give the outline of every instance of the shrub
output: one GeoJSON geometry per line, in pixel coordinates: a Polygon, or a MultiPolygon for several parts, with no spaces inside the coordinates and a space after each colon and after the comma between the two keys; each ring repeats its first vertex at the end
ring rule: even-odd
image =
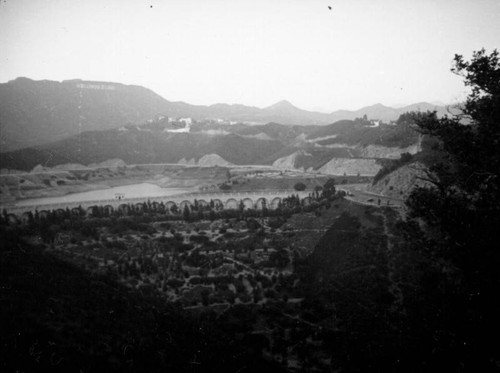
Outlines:
{"type": "Polygon", "coordinates": [[[306,185],[304,183],[300,182],[299,182],[294,185],[294,189],[297,191],[304,191],[306,189],[306,185]]]}

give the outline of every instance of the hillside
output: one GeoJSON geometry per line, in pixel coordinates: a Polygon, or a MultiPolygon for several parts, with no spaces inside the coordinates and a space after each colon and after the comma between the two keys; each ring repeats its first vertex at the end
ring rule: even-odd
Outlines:
{"type": "MultiPolygon", "coordinates": [[[[335,169],[343,169],[348,174],[371,174],[378,171],[369,166],[356,171],[357,163],[348,159],[397,159],[403,153],[415,153],[419,151],[421,141],[418,134],[407,124],[380,124],[374,127],[369,121],[357,120],[343,120],[327,126],[289,126],[276,123],[269,123],[265,125],[246,125],[241,123],[236,125],[222,124],[208,120],[194,120],[190,129],[184,123],[172,124],[163,119],[159,119],[140,125],[130,125],[102,131],[87,131],[59,141],[0,154],[1,168],[28,171],[39,165],[46,167],[68,164],[80,164],[86,166],[117,158],[128,164],[171,163],[192,163],[201,160],[203,164],[232,164],[236,165],[257,164],[275,165],[277,167],[318,170],[326,164],[336,159],[346,159],[349,165],[343,166],[336,164],[335,169]],[[176,126],[185,126],[181,131],[170,129],[176,126]]],[[[330,166],[321,170],[329,172],[330,166]]]]}
{"type": "MultiPolygon", "coordinates": [[[[396,120],[400,114],[410,110],[437,110],[440,115],[445,112],[445,108],[423,103],[396,109],[390,108],[379,104],[354,111],[341,110],[330,113],[322,113],[303,110],[286,101],[282,101],[265,108],[260,108],[242,105],[218,104],[207,106],[168,101],[152,91],[143,87],[110,82],[71,80],[60,82],[46,80],[36,81],[26,78],[19,78],[0,85],[0,127],[2,152],[11,151],[27,147],[40,145],[66,138],[86,131],[107,130],[129,124],[139,124],[161,116],[167,116],[172,118],[189,117],[196,119],[218,118],[233,122],[264,123],[273,122],[291,125],[324,125],[343,119],[353,119],[367,115],[368,119],[396,120]]],[[[277,128],[275,124],[260,129],[274,139],[277,128]]],[[[310,132],[303,128],[294,128],[284,136],[290,136],[295,132],[310,132]]],[[[254,130],[244,129],[242,135],[251,135],[254,130]]]]}
{"type": "MultiPolygon", "coordinates": [[[[375,176],[372,184],[369,188],[370,191],[394,198],[405,199],[409,196],[414,188],[418,186],[430,186],[428,173],[431,167],[441,162],[445,161],[445,155],[436,149],[438,142],[436,139],[424,134],[420,141],[420,145],[416,152],[405,152],[399,158],[385,159],[383,165],[375,176]]],[[[408,150],[409,148],[403,149],[408,150]]]]}
{"type": "Polygon", "coordinates": [[[320,172],[333,175],[350,175],[371,176],[375,176],[382,166],[377,160],[373,159],[352,159],[334,158],[318,169],[320,172]]]}
{"type": "Polygon", "coordinates": [[[393,198],[406,199],[415,187],[429,185],[429,182],[422,180],[427,176],[425,172],[426,168],[421,162],[414,162],[403,166],[395,170],[389,174],[383,177],[376,183],[370,187],[370,191],[379,194],[393,198]]]}
{"type": "Polygon", "coordinates": [[[49,81],[35,81],[24,78],[19,78],[4,84],[0,84],[0,131],[2,135],[2,151],[13,150],[65,138],[85,131],[104,130],[115,128],[128,123],[141,123],[167,110],[174,112],[177,108],[153,92],[145,88],[137,86],[127,86],[119,83],[91,82],[76,80],[59,82],[49,81]]]}
{"type": "Polygon", "coordinates": [[[244,137],[232,134],[225,136],[209,136],[193,133],[170,134],[161,132],[143,131],[134,128],[127,131],[110,130],[106,131],[91,131],[46,145],[0,154],[0,164],[5,168],[23,170],[30,170],[38,164],[51,167],[59,164],[72,163],[77,163],[85,165],[102,162],[109,159],[120,158],[128,164],[157,163],[176,163],[182,159],[198,159],[208,154],[217,154],[226,161],[235,164],[257,164],[264,158],[269,156],[285,145],[277,141],[268,141],[244,137]]]}
{"type": "Polygon", "coordinates": [[[185,311],[163,299],[150,286],[134,291],[117,282],[115,276],[88,272],[46,251],[41,247],[30,247],[2,225],[1,239],[0,272],[3,305],[0,309],[0,324],[2,331],[0,338],[0,371],[32,371],[70,372],[96,371],[109,372],[214,372],[257,371],[268,369],[281,370],[238,346],[238,342],[230,339],[221,331],[216,329],[207,322],[190,318],[185,311]]]}
{"type": "Polygon", "coordinates": [[[296,147],[288,147],[273,155],[278,158],[273,161],[272,165],[279,168],[294,169],[292,168],[305,170],[312,169],[316,170],[332,159],[341,158],[350,158],[354,155],[352,149],[342,148],[323,149],[311,148],[296,150],[296,147]]]}
{"type": "Polygon", "coordinates": [[[321,127],[307,136],[307,141],[312,142],[320,146],[339,146],[339,144],[364,146],[375,145],[389,147],[405,147],[410,146],[418,142],[418,133],[409,125],[405,123],[401,123],[396,125],[392,125],[381,123],[375,126],[368,121],[358,120],[343,120],[321,127]]]}

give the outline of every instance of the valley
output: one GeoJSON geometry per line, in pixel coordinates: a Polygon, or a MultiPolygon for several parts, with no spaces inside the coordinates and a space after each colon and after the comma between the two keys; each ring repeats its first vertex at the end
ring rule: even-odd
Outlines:
{"type": "MultiPolygon", "coordinates": [[[[324,184],[333,175],[265,166],[204,167],[159,164],[125,166],[122,162],[120,167],[92,168],[71,166],[74,170],[47,169],[43,172],[0,175],[1,192],[0,207],[10,213],[20,216],[27,211],[61,209],[82,207],[86,209],[96,205],[107,205],[116,209],[123,204],[140,204],[147,200],[157,203],[162,203],[201,200],[221,200],[224,205],[231,199],[238,201],[250,198],[255,203],[260,197],[268,199],[269,205],[274,198],[283,198],[293,193],[306,197],[324,184]],[[297,191],[294,186],[298,183],[303,184],[305,191],[297,191]]],[[[337,176],[338,189],[346,192],[349,200],[364,204],[401,206],[401,200],[396,196],[380,195],[370,190],[371,177],[359,175],[353,176],[337,176]]]]}
{"type": "MultiPolygon", "coordinates": [[[[64,329],[56,334],[62,346],[69,346],[70,353],[98,358],[92,347],[99,340],[104,340],[118,370],[130,361],[120,355],[131,346],[137,362],[152,351],[168,351],[172,347],[162,337],[175,334],[185,355],[210,366],[219,366],[213,356],[224,356],[238,368],[247,362],[285,372],[333,371],[351,359],[341,351],[357,340],[345,335],[353,325],[364,324],[365,345],[373,349],[384,335],[377,322],[399,316],[390,300],[397,292],[399,308],[404,301],[400,288],[401,269],[394,265],[406,251],[395,251],[393,242],[401,238],[397,223],[406,213],[401,189],[410,189],[413,175],[404,168],[412,165],[427,144],[405,119],[348,115],[327,125],[325,116],[303,111],[284,101],[266,109],[214,106],[222,118],[202,116],[207,108],[196,108],[165,102],[148,91],[126,86],[76,82],[83,91],[79,111],[87,105],[101,105],[103,97],[113,102],[115,94],[128,99],[128,104],[139,109],[147,101],[152,105],[132,118],[126,111],[107,113],[104,107],[99,115],[110,118],[107,128],[98,128],[98,118],[90,116],[83,131],[72,135],[70,127],[64,137],[25,146],[14,144],[12,150],[0,153],[0,228],[9,248],[25,247],[30,254],[17,265],[36,266],[33,261],[46,261],[47,278],[58,286],[41,292],[55,292],[45,309],[34,305],[26,316],[40,330],[64,329]],[[90,349],[67,338],[75,312],[74,301],[83,303],[77,307],[84,315],[94,311],[117,325],[112,329],[92,326],[90,349]],[[214,343],[207,335],[196,337],[203,346],[195,350],[192,341],[185,341],[176,326],[169,326],[168,332],[155,335],[156,326],[145,331],[146,323],[165,323],[164,314],[174,315],[167,320],[184,320],[198,332],[209,330],[221,340],[214,343]],[[121,300],[106,296],[107,288],[82,286],[94,280],[120,290],[121,300]],[[141,316],[150,313],[148,321],[138,320],[133,311],[120,303],[132,304],[138,296],[141,316]],[[76,284],[66,284],[57,277],[61,268],[63,273],[77,274],[76,284]],[[146,337],[157,341],[144,350],[139,341],[146,337]],[[124,329],[141,338],[122,341],[124,329]],[[88,310],[88,298],[106,299],[88,310]],[[165,107],[170,115],[153,115],[150,111],[165,107]],[[227,350],[212,356],[206,352],[213,348],[227,350]],[[53,310],[52,299],[62,307],[53,310]],[[260,122],[270,119],[289,123],[260,122]],[[132,319],[126,329],[121,322],[132,319]]],[[[30,330],[22,330],[26,343],[42,341],[40,356],[69,353],[51,343],[50,331],[37,338],[30,330]]],[[[183,357],[179,362],[184,372],[193,360],[183,357]]],[[[153,358],[154,366],[169,366],[164,360],[153,358]]],[[[72,81],[63,84],[72,93],[72,81]]],[[[374,112],[383,113],[385,108],[377,106],[374,112]]],[[[366,347],[360,347],[357,353],[363,356],[366,347]]],[[[23,356],[25,347],[14,348],[23,356]]],[[[12,324],[19,335],[20,324],[12,324]]],[[[30,86],[32,81],[15,82],[30,86]]]]}
{"type": "Polygon", "coordinates": [[[500,290],[500,79],[500,1],[200,1],[4,1],[0,5],[0,373],[356,373],[499,372],[500,290]]]}
{"type": "MultiPolygon", "coordinates": [[[[307,178],[282,178],[281,185],[303,180],[309,183],[305,192],[290,190],[290,195],[267,205],[248,205],[245,197],[233,206],[219,206],[211,200],[207,205],[197,198],[193,204],[174,207],[148,201],[135,206],[124,199],[124,209],[108,209],[105,205],[86,210],[78,208],[54,211],[38,211],[30,215],[23,225],[7,223],[32,246],[45,247],[44,253],[96,275],[109,277],[132,291],[148,296],[159,297],[197,317],[210,317],[216,327],[228,334],[234,340],[239,340],[267,361],[279,364],[286,370],[305,369],[325,369],[332,364],[330,347],[332,327],[331,320],[323,317],[310,297],[306,272],[307,261],[327,232],[349,228],[359,232],[364,237],[371,230],[383,232],[384,226],[378,214],[393,216],[390,210],[354,204],[342,198],[345,194],[331,189],[332,181],[307,178]],[[310,357],[306,360],[302,359],[305,353],[310,357]],[[335,194],[326,194],[327,190],[335,194]]],[[[349,269],[357,276],[375,266],[384,265],[376,262],[349,269]]],[[[374,283],[374,287],[384,287],[383,283],[374,283]]],[[[366,293],[363,302],[368,302],[366,293]]],[[[267,180],[259,176],[261,182],[267,180]]]]}

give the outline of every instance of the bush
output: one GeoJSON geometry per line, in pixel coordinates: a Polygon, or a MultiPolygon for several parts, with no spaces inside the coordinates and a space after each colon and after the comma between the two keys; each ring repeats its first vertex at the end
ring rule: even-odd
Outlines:
{"type": "Polygon", "coordinates": [[[184,281],[176,279],[170,279],[166,282],[168,286],[174,288],[178,288],[184,285],[184,281]]]}
{"type": "Polygon", "coordinates": [[[210,240],[209,239],[207,236],[201,235],[194,235],[190,236],[190,241],[201,244],[205,243],[210,240]]]}
{"type": "Polygon", "coordinates": [[[294,189],[297,191],[304,191],[306,189],[306,185],[304,183],[300,182],[299,182],[294,185],[294,189]]]}
{"type": "Polygon", "coordinates": [[[126,250],[127,248],[126,244],[124,242],[120,241],[107,241],[106,243],[105,241],[105,246],[110,249],[114,249],[113,248],[121,250],[126,250]]]}
{"type": "Polygon", "coordinates": [[[280,228],[285,222],[285,220],[284,219],[280,217],[275,217],[277,218],[272,218],[268,219],[268,226],[274,229],[280,228]]]}

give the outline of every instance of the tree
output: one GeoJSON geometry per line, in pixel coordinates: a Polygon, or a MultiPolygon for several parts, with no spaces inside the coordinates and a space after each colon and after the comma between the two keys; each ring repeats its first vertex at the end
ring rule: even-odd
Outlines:
{"type": "Polygon", "coordinates": [[[451,255],[456,264],[471,264],[468,258],[463,256],[466,252],[465,247],[476,246],[485,249],[491,245],[491,236],[486,236],[487,231],[496,237],[495,223],[498,222],[500,207],[500,178],[498,174],[500,167],[500,65],[497,50],[488,56],[485,51],[474,52],[472,62],[464,62],[463,56],[455,55],[455,66],[452,71],[464,77],[466,86],[471,86],[472,91],[462,108],[462,113],[456,116],[437,119],[435,113],[430,113],[416,121],[420,131],[439,140],[437,150],[442,155],[441,160],[429,168],[427,180],[432,186],[418,188],[410,196],[407,202],[413,217],[417,217],[429,224],[437,227],[442,240],[457,247],[447,254],[448,260],[451,255]]]}
{"type": "MultiPolygon", "coordinates": [[[[500,64],[498,50],[488,55],[484,49],[474,53],[470,62],[455,54],[453,72],[463,77],[471,92],[462,106],[460,114],[438,119],[435,112],[414,117],[419,131],[438,140],[434,150],[439,160],[430,167],[425,178],[427,185],[416,188],[406,201],[411,219],[423,226],[425,241],[424,250],[434,265],[440,267],[437,303],[425,317],[432,321],[427,323],[429,338],[429,349],[439,349],[441,356],[453,356],[455,367],[461,366],[463,370],[494,370],[494,361],[500,361],[500,354],[487,342],[499,335],[500,325],[497,319],[500,309],[496,304],[500,278],[498,271],[500,264],[500,251],[497,246],[500,239],[500,117],[500,64]]],[[[422,234],[416,229],[414,237],[422,234]]]]}
{"type": "Polygon", "coordinates": [[[178,212],[178,208],[176,204],[174,202],[170,208],[170,212],[174,215],[176,215],[178,212]]]}
{"type": "Polygon", "coordinates": [[[190,209],[188,205],[187,204],[184,206],[183,213],[183,219],[186,221],[190,221],[191,215],[190,209]]]}
{"type": "Polygon", "coordinates": [[[323,189],[322,193],[323,197],[329,199],[335,196],[336,191],[335,184],[335,179],[331,178],[327,180],[323,187],[323,189]]]}
{"type": "Polygon", "coordinates": [[[306,185],[302,182],[299,182],[294,185],[294,189],[297,191],[304,191],[306,189],[306,185]]]}
{"type": "Polygon", "coordinates": [[[282,249],[278,249],[271,254],[269,258],[269,262],[274,266],[280,268],[284,268],[290,261],[287,250],[282,249]]]}

